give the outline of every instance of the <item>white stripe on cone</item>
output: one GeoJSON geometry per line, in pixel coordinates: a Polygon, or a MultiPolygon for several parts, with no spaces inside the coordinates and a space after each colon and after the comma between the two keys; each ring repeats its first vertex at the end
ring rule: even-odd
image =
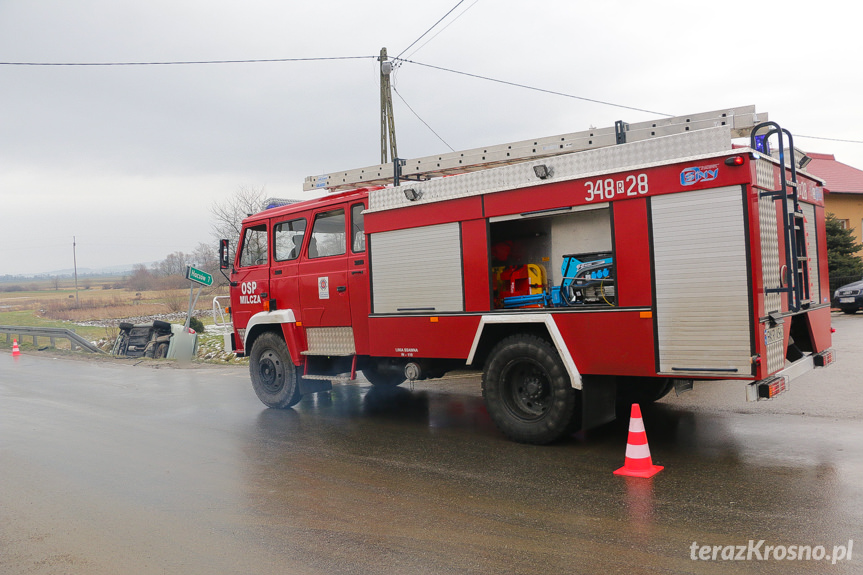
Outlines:
{"type": "Polygon", "coordinates": [[[647,444],[639,445],[627,444],[626,449],[625,457],[632,459],[646,459],[651,457],[649,448],[647,444]]]}
{"type": "Polygon", "coordinates": [[[631,418],[629,426],[629,432],[645,432],[644,422],[642,418],[631,418]]]}

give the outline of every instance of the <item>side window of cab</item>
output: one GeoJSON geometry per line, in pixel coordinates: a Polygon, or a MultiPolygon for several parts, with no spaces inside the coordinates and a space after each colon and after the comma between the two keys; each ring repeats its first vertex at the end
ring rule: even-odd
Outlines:
{"type": "Polygon", "coordinates": [[[239,262],[239,267],[248,267],[262,265],[266,265],[268,255],[267,228],[266,223],[249,227],[244,229],[240,251],[239,262]]]}
{"type": "Polygon", "coordinates": [[[363,209],[365,209],[363,204],[356,204],[351,207],[351,251],[354,253],[360,253],[365,252],[366,245],[365,242],[363,209]]]}
{"type": "Polygon", "coordinates": [[[346,227],[345,210],[342,208],[334,210],[318,213],[315,218],[308,247],[308,257],[312,259],[340,255],[344,255],[346,251],[346,227]]]}
{"type": "Polygon", "coordinates": [[[274,257],[277,262],[295,260],[299,257],[300,251],[306,231],[306,220],[303,218],[277,223],[274,227],[274,257]]]}

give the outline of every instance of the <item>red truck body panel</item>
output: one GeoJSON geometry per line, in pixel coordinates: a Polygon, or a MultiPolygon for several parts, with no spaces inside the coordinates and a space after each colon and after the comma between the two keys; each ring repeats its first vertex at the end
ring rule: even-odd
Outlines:
{"type": "MultiPolygon", "coordinates": [[[[717,373],[712,377],[758,379],[775,372],[766,363],[768,331],[763,260],[763,210],[774,210],[781,220],[781,202],[765,203],[760,199],[754,155],[741,150],[742,165],[726,166],[727,153],[573,179],[389,209],[369,210],[369,190],[353,191],[269,210],[245,220],[245,227],[265,227],[270,238],[281,222],[303,219],[307,228],[297,258],[278,262],[270,250],[270,264],[244,265],[238,247],[231,300],[238,352],[244,352],[245,328],[254,314],[264,311],[271,299],[273,310],[292,310],[297,323],[282,326],[294,363],[301,365],[309,347],[307,329],[350,327],[354,354],[364,356],[394,358],[446,358],[467,360],[475,346],[482,315],[549,313],[580,373],[637,376],[662,376],[658,336],[653,201],[664,196],[716,189],[739,190],[747,257],[745,271],[748,288],[751,369],[717,373]],[[496,223],[566,210],[594,209],[607,210],[615,275],[614,304],[609,306],[503,310],[494,308],[493,244],[496,223]],[[461,308],[456,310],[421,309],[400,313],[375,311],[375,292],[384,280],[374,276],[377,235],[444,225],[458,226],[461,308]],[[347,214],[359,203],[365,208],[362,251],[349,244],[340,254],[321,258],[310,257],[310,231],[318,216],[340,210],[347,214]],[[696,173],[695,182],[685,179],[696,173]]],[[[815,264],[811,283],[823,295],[804,315],[813,353],[830,347],[829,301],[823,199],[820,182],[801,175],[800,201],[814,208],[815,237],[809,239],[815,264]]],[[[789,344],[792,317],[781,317],[783,349],[789,344]]],[[[560,282],[555,263],[545,256],[539,262],[560,282]]],[[[775,239],[780,255],[787,249],[782,232],[775,239]]],[[[351,221],[347,217],[343,237],[352,238],[351,221]]],[[[411,246],[405,246],[404,259],[412,258],[411,246]]],[[[774,180],[778,180],[780,166],[772,165],[774,180]]],[[[784,300],[780,311],[789,311],[784,300]]],[[[406,283],[405,291],[417,287],[406,283]]]]}

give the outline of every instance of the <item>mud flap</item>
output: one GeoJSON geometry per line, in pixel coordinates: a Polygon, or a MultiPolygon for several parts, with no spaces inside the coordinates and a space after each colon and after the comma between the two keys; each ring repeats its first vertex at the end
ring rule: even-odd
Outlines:
{"type": "Polygon", "coordinates": [[[582,419],[582,429],[587,430],[615,420],[616,416],[616,384],[613,377],[590,376],[582,375],[582,419]]]}

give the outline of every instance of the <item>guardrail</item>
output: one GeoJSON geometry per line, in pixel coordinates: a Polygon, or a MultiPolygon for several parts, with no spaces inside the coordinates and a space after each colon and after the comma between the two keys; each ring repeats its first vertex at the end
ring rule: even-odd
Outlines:
{"type": "Polygon", "coordinates": [[[230,296],[215,296],[212,303],[213,311],[213,318],[215,330],[223,333],[227,331],[230,332],[232,328],[230,317],[229,315],[226,316],[225,308],[222,304],[220,300],[226,300],[229,304],[230,300],[230,296]]]}
{"type": "Polygon", "coordinates": [[[88,351],[98,353],[106,353],[70,329],[60,328],[20,326],[6,326],[0,325],[0,333],[5,333],[7,343],[12,343],[12,335],[18,335],[19,339],[25,337],[32,337],[34,345],[38,346],[38,338],[49,338],[51,347],[55,347],[56,338],[64,338],[69,340],[73,352],[79,346],[88,351]]]}

